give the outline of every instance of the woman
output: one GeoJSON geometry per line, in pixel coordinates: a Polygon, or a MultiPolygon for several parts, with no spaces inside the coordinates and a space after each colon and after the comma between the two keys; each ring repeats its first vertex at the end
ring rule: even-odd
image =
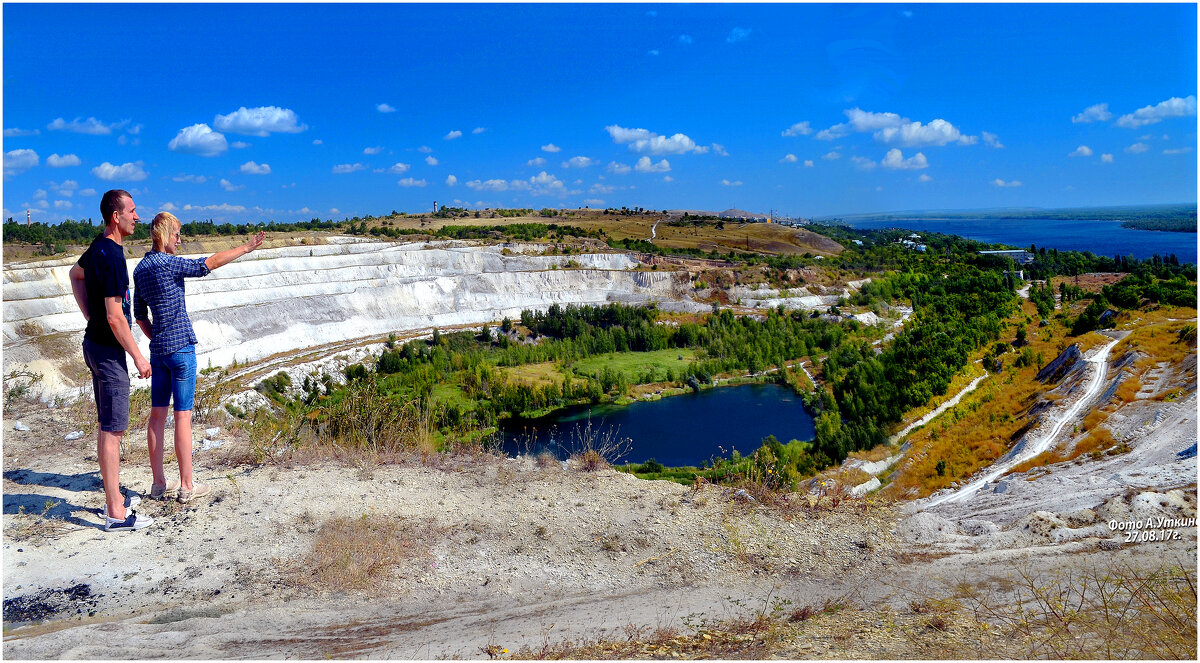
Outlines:
{"type": "Polygon", "coordinates": [[[151,388],[151,413],[148,424],[148,444],[153,476],[151,498],[162,499],[177,493],[178,502],[185,503],[211,493],[211,487],[194,482],[191,463],[192,447],[191,419],[197,374],[195,349],[196,339],[185,305],[184,277],[201,277],[261,246],[265,233],[260,232],[244,245],[203,258],[185,259],[175,255],[181,244],[179,219],[167,212],[161,212],[153,220],[151,230],[153,245],[132,273],[135,286],[134,313],[139,326],[150,340],[151,388]],[[163,469],[164,433],[168,406],[174,399],[174,447],[179,466],[180,480],[167,483],[163,469]],[[153,319],[147,316],[147,306],[153,319]]]}

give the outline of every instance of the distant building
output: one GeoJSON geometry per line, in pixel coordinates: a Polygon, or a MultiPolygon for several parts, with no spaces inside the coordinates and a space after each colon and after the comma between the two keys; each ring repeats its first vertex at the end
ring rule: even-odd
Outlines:
{"type": "Polygon", "coordinates": [[[1030,264],[1034,259],[1034,255],[1030,252],[1026,250],[994,250],[980,251],[979,255],[994,255],[1002,257],[1009,257],[1019,264],[1030,264]]]}

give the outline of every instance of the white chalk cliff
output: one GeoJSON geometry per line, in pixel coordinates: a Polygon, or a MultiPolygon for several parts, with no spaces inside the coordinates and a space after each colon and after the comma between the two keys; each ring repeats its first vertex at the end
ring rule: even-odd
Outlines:
{"type": "MultiPolygon", "coordinates": [[[[335,237],[327,244],[259,250],[204,277],[187,280],[187,307],[197,335],[198,366],[222,366],[349,340],[492,322],[506,317],[517,318],[523,309],[544,309],[553,304],[637,303],[683,299],[690,288],[684,272],[633,271],[638,263],[624,253],[590,253],[570,255],[536,255],[544,248],[530,245],[481,246],[455,241],[402,243],[335,237]]],[[[9,265],[3,270],[3,364],[5,375],[22,365],[45,376],[35,388],[43,397],[80,392],[91,387],[80,349],[85,324],[70,290],[68,271],[78,257],[9,265]]],[[[148,357],[148,341],[135,326],[134,335],[148,357]]],[[[140,257],[128,261],[131,274],[140,257]]]]}

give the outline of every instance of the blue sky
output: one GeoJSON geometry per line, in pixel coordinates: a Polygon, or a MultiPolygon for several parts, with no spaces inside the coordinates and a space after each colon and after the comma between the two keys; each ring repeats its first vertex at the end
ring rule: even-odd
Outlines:
{"type": "Polygon", "coordinates": [[[131,190],[144,219],[165,208],[182,218],[240,222],[322,219],[430,210],[434,202],[469,207],[629,207],[722,210],[731,207],[803,217],[893,210],[1087,206],[1197,201],[1196,5],[620,4],[544,5],[10,4],[3,5],[3,215],[45,221],[98,217],[99,194],[110,187],[131,190]]]}

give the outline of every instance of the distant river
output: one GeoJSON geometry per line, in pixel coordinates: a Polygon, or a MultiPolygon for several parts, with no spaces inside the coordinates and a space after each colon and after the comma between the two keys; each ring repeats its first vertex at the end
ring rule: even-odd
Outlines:
{"type": "Polygon", "coordinates": [[[766,435],[774,435],[783,444],[792,439],[811,440],[815,433],[814,424],[799,398],[788,388],[773,384],[754,384],[730,387],[722,387],[649,401],[641,401],[623,407],[573,406],[544,418],[508,420],[502,424],[505,451],[511,454],[548,450],[566,458],[576,428],[586,426],[589,412],[593,429],[611,431],[623,438],[632,438],[632,451],[617,462],[641,463],[652,458],[666,466],[699,465],[714,458],[727,457],[734,448],[744,455],[757,451],[766,435]]]}
{"type": "Polygon", "coordinates": [[[1064,250],[1088,251],[1100,256],[1132,255],[1141,259],[1150,258],[1154,253],[1164,257],[1174,253],[1181,262],[1197,263],[1197,233],[1151,231],[1121,227],[1120,221],[1106,220],[1014,219],[912,219],[908,220],[852,220],[846,222],[852,227],[864,229],[901,228],[955,235],[984,242],[1006,244],[1027,249],[1031,244],[1064,250]]]}

